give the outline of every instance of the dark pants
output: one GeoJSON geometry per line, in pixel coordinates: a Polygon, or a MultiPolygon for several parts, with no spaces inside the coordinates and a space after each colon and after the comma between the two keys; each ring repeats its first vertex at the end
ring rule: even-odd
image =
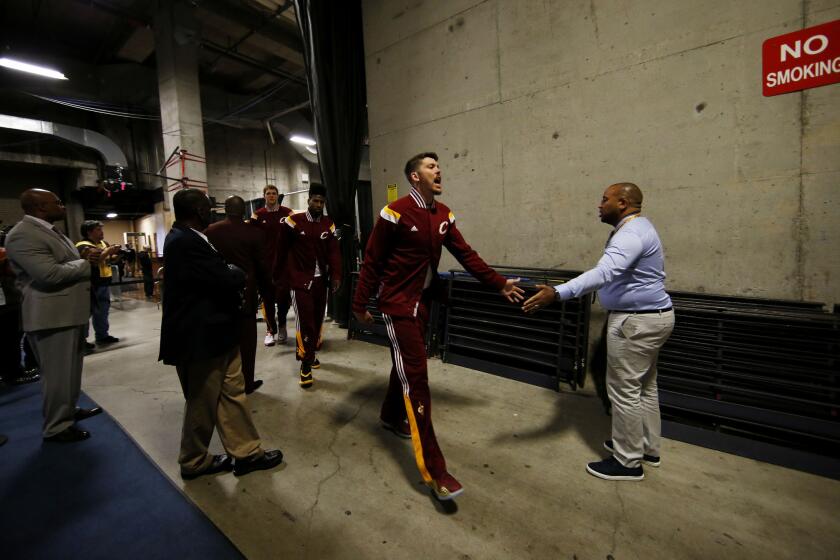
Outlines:
{"type": "Polygon", "coordinates": [[[254,383],[255,369],[255,362],[257,342],[257,335],[256,320],[253,313],[248,316],[242,318],[241,326],[240,351],[242,366],[242,371],[245,381],[245,385],[246,389],[250,390],[254,383]]]}
{"type": "Polygon", "coordinates": [[[416,463],[425,482],[428,483],[446,473],[446,463],[437,442],[432,422],[431,398],[427,372],[425,337],[428,309],[426,302],[420,302],[416,317],[400,317],[383,314],[391,344],[391,350],[393,365],[390,375],[389,387],[381,411],[381,420],[398,427],[407,417],[410,427],[416,463]]]}
{"type": "Polygon", "coordinates": [[[284,327],[290,306],[290,290],[285,287],[280,287],[273,294],[269,289],[269,293],[263,294],[264,316],[266,321],[267,331],[273,334],[278,334],[278,323],[284,327]]]}
{"type": "Polygon", "coordinates": [[[326,304],[326,284],[322,276],[314,278],[309,290],[291,290],[291,298],[295,309],[296,323],[297,359],[310,364],[314,361],[323,321],[326,304]]]}
{"type": "MultiPolygon", "coordinates": [[[[97,341],[103,340],[109,336],[109,321],[110,299],[110,284],[94,286],[91,287],[92,298],[91,303],[91,319],[94,327],[95,337],[97,341]]],[[[89,325],[86,325],[84,335],[86,339],[89,335],[89,325]]]]}
{"type": "Polygon", "coordinates": [[[0,311],[0,332],[4,333],[0,337],[0,376],[6,381],[13,381],[23,376],[23,369],[21,365],[21,342],[22,334],[19,328],[19,320],[20,306],[1,306],[0,311]]]}

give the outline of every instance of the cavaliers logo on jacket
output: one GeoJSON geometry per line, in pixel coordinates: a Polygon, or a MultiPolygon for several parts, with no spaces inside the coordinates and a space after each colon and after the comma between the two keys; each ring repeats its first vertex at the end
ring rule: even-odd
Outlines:
{"type": "Polygon", "coordinates": [[[322,215],[317,218],[307,211],[289,216],[282,221],[286,227],[282,227],[277,238],[277,257],[275,263],[275,278],[285,272],[290,288],[294,290],[309,290],[315,277],[327,277],[340,282],[341,276],[341,258],[334,224],[328,216],[322,215]]]}
{"type": "Polygon", "coordinates": [[[464,239],[456,225],[455,216],[445,204],[436,201],[428,207],[420,194],[413,188],[409,194],[384,207],[380,213],[381,221],[368,242],[365,259],[354,300],[353,310],[362,311],[370,295],[379,292],[379,309],[384,313],[401,316],[414,316],[424,289],[437,280],[437,273],[442,247],[446,247],[473,276],[498,290],[504,287],[506,281],[485,263],[464,239]],[[382,270],[365,270],[378,262],[382,270]],[[374,286],[377,277],[380,281],[379,286],[374,286]]]}

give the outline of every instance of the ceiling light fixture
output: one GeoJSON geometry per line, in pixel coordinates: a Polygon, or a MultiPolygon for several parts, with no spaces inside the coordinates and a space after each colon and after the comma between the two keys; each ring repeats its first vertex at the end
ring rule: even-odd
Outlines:
{"type": "Polygon", "coordinates": [[[67,80],[68,78],[62,73],[58,71],[40,66],[19,61],[5,57],[0,57],[0,66],[15,70],[21,71],[55,79],[67,80]]]}
{"type": "Polygon", "coordinates": [[[289,140],[292,142],[300,144],[307,146],[316,146],[316,141],[306,137],[296,135],[292,135],[289,140]]]}
{"type": "Polygon", "coordinates": [[[109,212],[111,213],[107,213],[106,216],[107,218],[112,219],[118,217],[118,214],[114,212],[109,212]]]}
{"type": "Polygon", "coordinates": [[[316,148],[310,146],[306,146],[305,149],[311,153],[317,155],[317,153],[318,153],[316,148]]]}

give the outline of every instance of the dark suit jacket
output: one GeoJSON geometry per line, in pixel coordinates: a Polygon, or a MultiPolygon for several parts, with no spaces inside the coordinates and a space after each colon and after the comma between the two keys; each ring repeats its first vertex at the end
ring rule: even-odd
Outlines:
{"type": "Polygon", "coordinates": [[[241,314],[241,303],[240,290],[244,287],[245,277],[241,270],[231,269],[217,251],[190,228],[175,222],[165,241],[164,248],[164,272],[163,309],[159,360],[169,365],[182,365],[192,361],[213,358],[223,354],[239,344],[239,329],[241,314]]]}
{"type": "Polygon", "coordinates": [[[245,310],[253,317],[257,308],[257,289],[263,295],[270,285],[270,279],[265,263],[266,241],[262,230],[246,223],[226,220],[209,225],[205,233],[211,242],[221,254],[226,261],[235,265],[245,271],[247,278],[245,293],[245,310]]]}

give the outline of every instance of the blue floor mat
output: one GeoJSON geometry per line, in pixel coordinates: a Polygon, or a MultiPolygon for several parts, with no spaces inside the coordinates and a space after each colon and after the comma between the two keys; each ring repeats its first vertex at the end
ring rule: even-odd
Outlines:
{"type": "MultiPolygon", "coordinates": [[[[82,422],[78,426],[91,431],[93,437],[83,442],[68,444],[42,444],[41,383],[0,389],[0,433],[10,438],[0,449],[0,556],[4,559],[27,558],[83,559],[116,558],[238,559],[244,557],[219,529],[162,474],[136,444],[106,412],[82,422]]],[[[88,408],[96,405],[83,394],[78,405],[88,408]]]]}

